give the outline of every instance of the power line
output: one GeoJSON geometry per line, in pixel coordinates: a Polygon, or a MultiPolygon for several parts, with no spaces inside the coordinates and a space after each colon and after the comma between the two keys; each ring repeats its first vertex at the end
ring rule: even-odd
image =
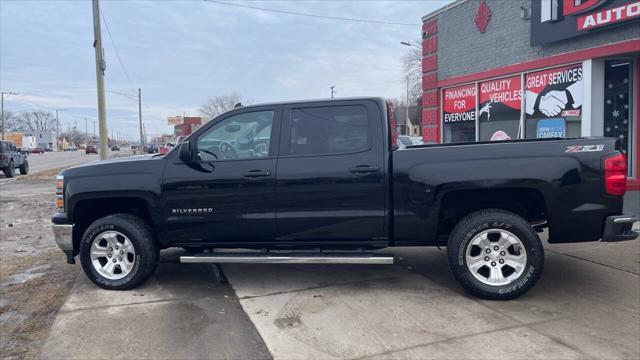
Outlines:
{"type": "Polygon", "coordinates": [[[351,18],[330,16],[296,12],[290,11],[265,8],[250,5],[240,4],[214,0],[204,0],[204,1],[217,4],[231,6],[246,8],[263,11],[275,13],[284,14],[317,18],[333,20],[369,23],[388,25],[410,26],[415,27],[420,26],[419,24],[392,22],[377,20],[365,19],[351,18]]]}
{"type": "Polygon", "coordinates": [[[119,63],[121,68],[125,75],[129,84],[134,91],[135,91],[135,87],[134,87],[130,78],[124,66],[122,61],[118,50],[107,23],[107,21],[102,10],[100,8],[99,10],[109,37],[117,57],[119,63]]]}

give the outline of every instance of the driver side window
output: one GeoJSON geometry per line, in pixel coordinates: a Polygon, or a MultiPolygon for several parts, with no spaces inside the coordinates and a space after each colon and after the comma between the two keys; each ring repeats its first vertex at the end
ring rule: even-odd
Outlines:
{"type": "Polygon", "coordinates": [[[274,115],[274,111],[258,111],[235,115],[223,120],[215,125],[197,139],[197,153],[198,159],[203,161],[224,160],[249,159],[266,158],[269,154],[271,135],[271,131],[274,115]]]}

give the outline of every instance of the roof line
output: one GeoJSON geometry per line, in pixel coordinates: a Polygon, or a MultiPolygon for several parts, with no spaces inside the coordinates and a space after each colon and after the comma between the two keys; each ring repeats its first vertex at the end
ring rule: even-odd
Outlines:
{"type": "Polygon", "coordinates": [[[463,4],[469,1],[470,0],[456,0],[444,6],[425,15],[421,18],[422,22],[426,22],[425,21],[434,17],[444,12],[463,4]]]}

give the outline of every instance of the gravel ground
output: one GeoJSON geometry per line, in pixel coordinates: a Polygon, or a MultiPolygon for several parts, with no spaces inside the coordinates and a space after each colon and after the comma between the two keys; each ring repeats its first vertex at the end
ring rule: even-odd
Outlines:
{"type": "Polygon", "coordinates": [[[54,210],[55,193],[54,188],[54,177],[60,170],[50,170],[34,176],[22,177],[16,181],[2,186],[0,192],[0,357],[8,359],[31,359],[36,358],[47,336],[55,316],[71,290],[79,267],[66,264],[65,257],[55,243],[50,226],[50,218],[54,210]]]}

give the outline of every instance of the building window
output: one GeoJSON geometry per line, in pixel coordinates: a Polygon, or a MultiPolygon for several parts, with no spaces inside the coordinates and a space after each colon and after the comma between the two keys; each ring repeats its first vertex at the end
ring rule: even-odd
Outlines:
{"type": "Polygon", "coordinates": [[[444,136],[443,138],[445,143],[476,141],[476,83],[462,86],[446,89],[443,92],[443,132],[444,136]]]}
{"type": "Polygon", "coordinates": [[[478,108],[479,128],[479,141],[501,140],[518,139],[520,132],[521,104],[522,96],[521,75],[517,75],[511,77],[487,81],[479,83],[479,104],[478,108]]]}
{"type": "Polygon", "coordinates": [[[573,137],[581,137],[581,123],[583,88],[583,73],[581,64],[577,64],[530,73],[526,75],[525,96],[526,129],[525,134],[526,138],[573,137]]]}

